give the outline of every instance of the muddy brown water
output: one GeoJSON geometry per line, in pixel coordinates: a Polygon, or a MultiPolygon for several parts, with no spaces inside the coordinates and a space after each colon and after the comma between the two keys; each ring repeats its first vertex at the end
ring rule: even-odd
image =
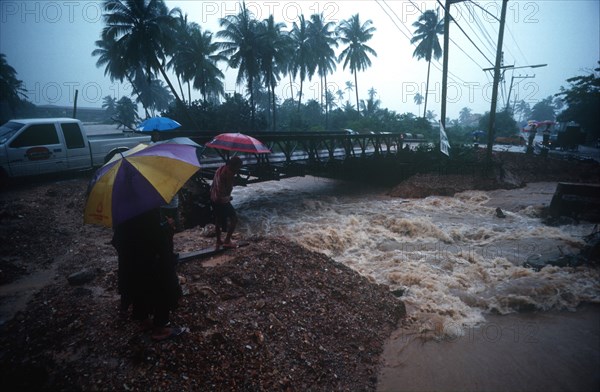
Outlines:
{"type": "Polygon", "coordinates": [[[507,315],[488,315],[485,322],[466,331],[465,335],[456,338],[422,339],[410,331],[398,330],[390,338],[386,344],[379,375],[378,392],[424,391],[556,391],[591,392],[600,390],[600,304],[584,304],[574,312],[562,311],[527,313],[515,313],[507,315]]]}

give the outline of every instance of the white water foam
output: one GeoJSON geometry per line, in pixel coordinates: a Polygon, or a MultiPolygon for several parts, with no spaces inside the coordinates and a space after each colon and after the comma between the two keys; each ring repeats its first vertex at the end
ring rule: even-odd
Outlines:
{"type": "Polygon", "coordinates": [[[240,216],[240,232],[244,235],[284,235],[310,249],[327,254],[337,261],[345,264],[374,281],[405,292],[401,299],[407,304],[409,322],[420,332],[432,331],[449,335],[461,335],[466,327],[482,322],[487,312],[504,314],[524,310],[574,309],[581,301],[600,302],[600,277],[597,270],[588,267],[562,268],[547,266],[538,272],[522,266],[528,257],[556,258],[563,252],[577,253],[584,244],[583,237],[593,230],[592,224],[569,225],[558,227],[544,226],[538,218],[537,206],[530,206],[516,212],[504,211],[506,218],[496,218],[495,207],[485,205],[490,199],[489,193],[477,191],[464,192],[453,197],[430,197],[422,199],[403,199],[388,197],[382,189],[369,189],[363,185],[307,177],[251,185],[234,191],[234,202],[240,216]]]}

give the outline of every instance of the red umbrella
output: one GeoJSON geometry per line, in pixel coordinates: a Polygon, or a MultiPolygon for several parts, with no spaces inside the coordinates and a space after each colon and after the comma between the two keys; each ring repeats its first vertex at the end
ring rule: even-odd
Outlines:
{"type": "Polygon", "coordinates": [[[216,136],[209,142],[205,144],[205,146],[223,150],[252,153],[256,154],[263,153],[271,153],[270,149],[258,140],[250,136],[240,133],[224,133],[216,136]]]}

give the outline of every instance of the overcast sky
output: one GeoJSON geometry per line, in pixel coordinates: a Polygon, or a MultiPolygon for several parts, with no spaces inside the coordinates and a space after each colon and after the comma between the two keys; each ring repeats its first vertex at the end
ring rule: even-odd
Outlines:
{"type": "MultiPolygon", "coordinates": [[[[78,107],[100,107],[104,96],[110,95],[119,98],[132,92],[127,83],[111,82],[96,65],[97,57],[90,56],[103,28],[101,1],[22,1],[1,0],[0,5],[0,52],[5,54],[9,64],[14,67],[28,92],[29,99],[36,104],[72,105],[75,90],[79,91],[78,107]]],[[[522,68],[505,71],[499,106],[505,106],[507,91],[512,80],[511,99],[524,99],[533,106],[538,101],[558,92],[561,86],[567,86],[566,78],[588,73],[597,66],[600,56],[600,0],[557,0],[523,1],[510,0],[508,4],[507,20],[504,38],[504,64],[522,68]],[[526,68],[538,64],[548,64],[540,68],[526,68]]],[[[378,54],[371,68],[358,74],[359,98],[366,99],[368,90],[374,88],[382,106],[400,113],[420,111],[413,98],[416,92],[425,93],[427,63],[412,56],[415,46],[409,42],[415,29],[412,25],[423,11],[440,7],[437,1],[370,0],[366,1],[246,1],[249,9],[260,19],[265,19],[271,14],[290,28],[300,13],[307,17],[321,11],[327,20],[338,22],[359,13],[361,21],[371,20],[376,30],[369,44],[378,54]]],[[[450,26],[448,117],[456,119],[462,107],[469,107],[476,113],[489,112],[492,87],[492,73],[483,69],[492,68],[495,58],[501,3],[497,1],[461,2],[452,6],[450,14],[458,21],[450,26]]],[[[184,0],[166,2],[169,8],[178,7],[206,30],[216,33],[219,29],[219,19],[240,10],[236,1],[213,1],[184,0]]],[[[442,59],[432,62],[428,108],[440,116],[442,59]]],[[[349,69],[344,70],[340,63],[335,73],[327,78],[331,91],[344,90],[346,81],[354,81],[349,69]]],[[[227,70],[225,85],[227,92],[243,91],[243,86],[235,86],[236,70],[227,70]]],[[[318,97],[319,79],[305,82],[305,100],[318,97]]],[[[290,96],[289,81],[284,80],[279,94],[285,98],[290,96]]],[[[356,101],[352,92],[351,103],[356,101]]]]}

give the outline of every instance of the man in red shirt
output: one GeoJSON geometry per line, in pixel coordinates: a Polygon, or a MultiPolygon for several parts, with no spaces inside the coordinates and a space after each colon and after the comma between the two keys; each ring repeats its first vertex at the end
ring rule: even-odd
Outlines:
{"type": "Polygon", "coordinates": [[[224,165],[217,170],[212,182],[210,194],[215,220],[217,241],[216,245],[217,249],[222,246],[225,248],[235,248],[237,245],[230,240],[237,224],[237,214],[231,203],[232,198],[231,193],[233,189],[235,175],[238,173],[243,163],[239,157],[234,156],[224,165]],[[221,240],[221,233],[225,227],[227,231],[224,241],[221,240]]]}

